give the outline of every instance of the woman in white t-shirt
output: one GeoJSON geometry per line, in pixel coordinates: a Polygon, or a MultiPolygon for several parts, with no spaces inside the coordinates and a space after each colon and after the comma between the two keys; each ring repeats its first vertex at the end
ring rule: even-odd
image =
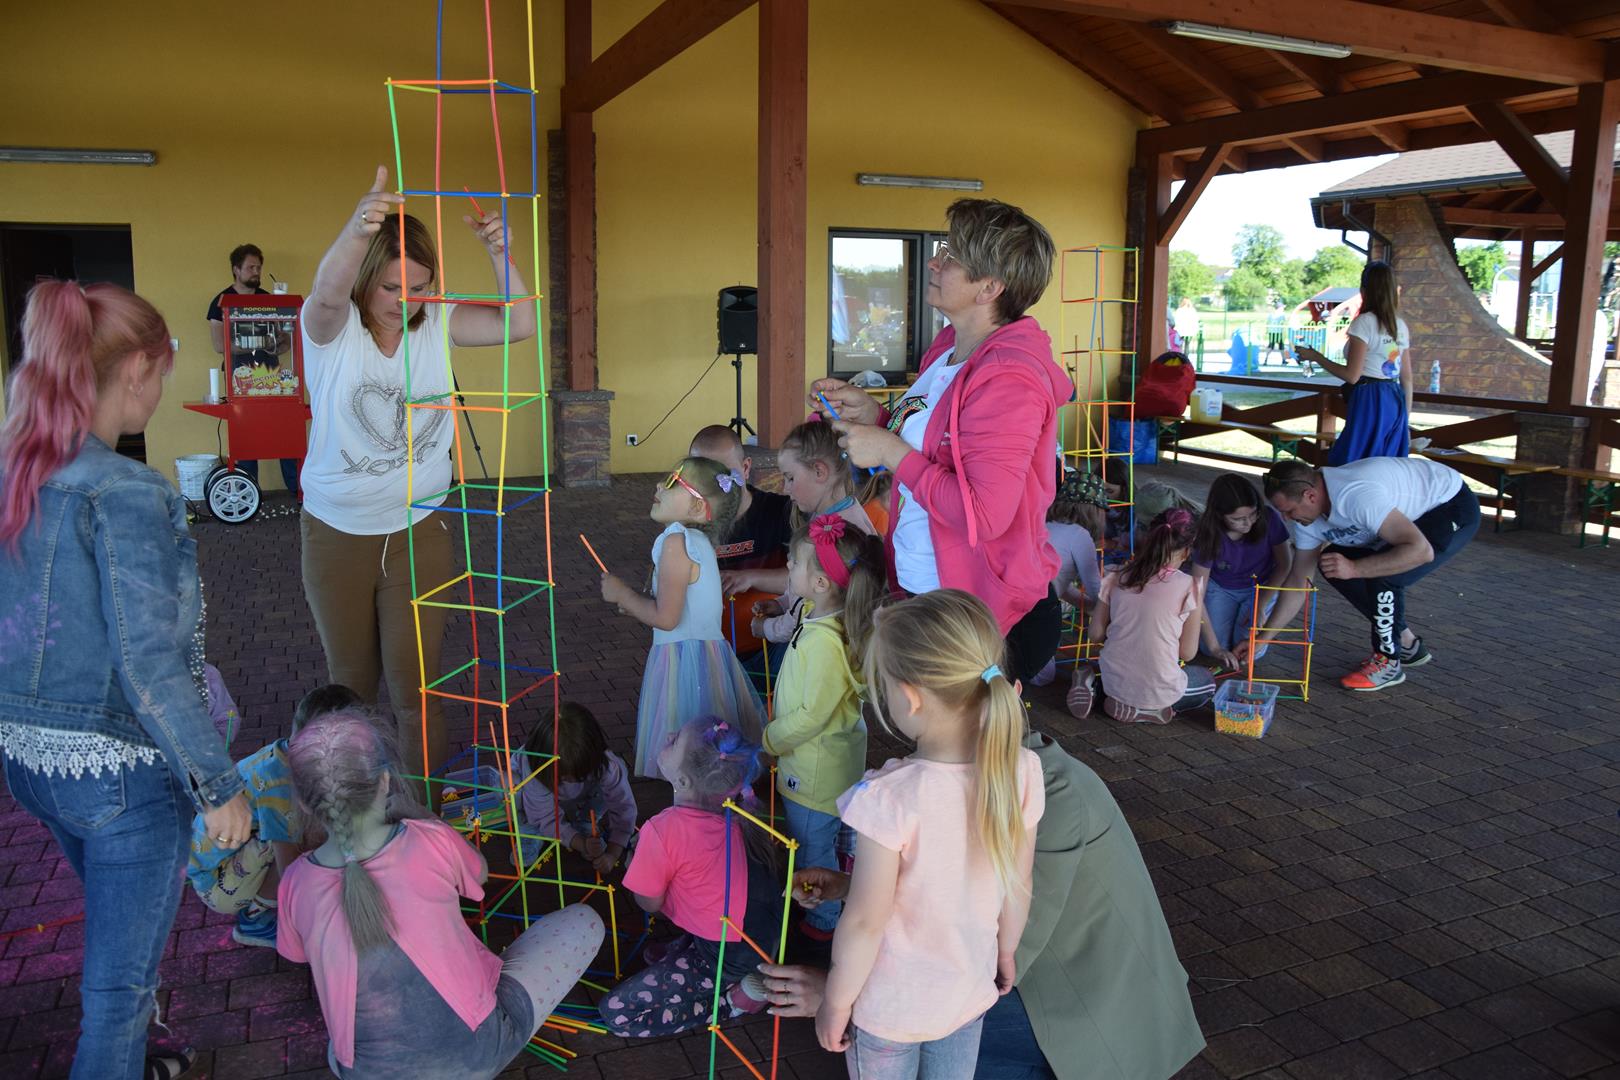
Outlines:
{"type": "MultiPolygon", "coordinates": [[[[444,764],[449,746],[437,697],[421,695],[422,677],[438,678],[446,608],[421,606],[419,634],[411,603],[413,586],[424,593],[451,580],[453,539],[442,515],[433,512],[454,482],[450,457],[456,413],[446,408],[410,407],[408,402],[448,403],[453,387],[448,346],[497,345],[508,339],[501,306],[412,302],[409,298],[435,295],[438,258],[431,233],[422,222],[399,211],[405,197],[385,191],[388,170],[382,167],[323,258],[301,313],[305,372],[313,418],[303,475],[302,570],[305,593],[321,637],[331,682],[346,685],[373,702],[384,679],[398,722],[406,772],[423,776],[444,764]]],[[[522,298],[529,290],[508,258],[501,218],[482,214],[463,219],[483,244],[494,268],[497,292],[522,298]]],[[[537,331],[533,302],[510,306],[510,341],[524,341],[537,331]]]]}
{"type": "Polygon", "coordinates": [[[1371,457],[1406,457],[1410,448],[1410,417],[1413,391],[1409,328],[1398,315],[1398,296],[1393,269],[1384,261],[1372,261],[1364,269],[1361,281],[1361,313],[1350,323],[1343,363],[1337,363],[1310,349],[1308,359],[1345,382],[1346,416],[1344,427],[1330,451],[1328,465],[1336,466],[1371,457]]]}

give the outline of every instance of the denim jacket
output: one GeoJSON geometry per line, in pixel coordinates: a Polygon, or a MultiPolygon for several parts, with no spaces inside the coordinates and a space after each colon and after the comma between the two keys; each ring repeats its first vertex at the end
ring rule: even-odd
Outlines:
{"type": "Polygon", "coordinates": [[[213,725],[200,686],[201,656],[190,657],[203,613],[195,543],[186,526],[184,502],[164,477],[89,435],[78,454],[41,486],[37,513],[19,535],[15,553],[0,546],[0,710],[0,745],[12,759],[34,771],[79,774],[164,759],[200,809],[220,805],[242,790],[242,780],[213,725]]]}

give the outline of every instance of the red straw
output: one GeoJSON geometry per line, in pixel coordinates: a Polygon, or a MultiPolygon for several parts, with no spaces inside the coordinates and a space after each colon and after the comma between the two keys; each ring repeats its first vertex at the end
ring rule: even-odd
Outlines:
{"type": "MultiPolygon", "coordinates": [[[[464,185],[464,192],[466,192],[471,202],[476,214],[483,218],[484,213],[476,197],[472,196],[469,186],[464,185]]],[[[505,249],[505,253],[509,263],[514,269],[519,269],[512,256],[509,249],[505,249]]]]}

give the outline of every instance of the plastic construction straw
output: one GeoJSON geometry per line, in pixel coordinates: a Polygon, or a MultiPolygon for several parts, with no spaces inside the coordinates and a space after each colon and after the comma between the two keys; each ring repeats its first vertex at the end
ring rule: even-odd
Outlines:
{"type": "MultiPolygon", "coordinates": [[[[468,187],[464,184],[463,189],[470,201],[476,214],[483,218],[484,213],[478,201],[477,197],[473,195],[468,187]]],[[[517,265],[508,247],[502,247],[508,262],[514,269],[518,269],[517,265]]],[[[503,236],[507,231],[503,222],[503,236]]]]}
{"type": "Polygon", "coordinates": [[[609,574],[610,572],[589,541],[583,533],[579,533],[579,538],[591,557],[596,563],[604,574],[609,574]]]}

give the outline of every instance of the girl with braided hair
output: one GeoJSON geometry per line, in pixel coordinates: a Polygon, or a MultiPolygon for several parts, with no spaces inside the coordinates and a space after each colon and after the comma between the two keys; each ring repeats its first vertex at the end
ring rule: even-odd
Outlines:
{"type": "MultiPolygon", "coordinates": [[[[807,602],[787,648],[776,689],[772,718],[762,738],[765,750],[778,758],[776,786],[783,798],[786,832],[799,842],[798,866],[838,869],[840,841],[846,854],[852,846],[837,814],[836,799],[860,779],[866,763],[867,731],[862,715],[860,671],[875,611],[888,589],[882,540],[854,528],[835,513],[816,517],[796,533],[789,546],[788,588],[807,602]]],[[[809,911],[799,929],[814,941],[830,941],[843,905],[830,901],[809,911]]]]}
{"type": "Polygon", "coordinates": [[[763,813],[752,790],[763,771],[762,750],[727,721],[705,716],[682,725],[664,744],[655,761],[673,790],[673,805],[642,824],[623,882],[643,911],[662,914],[682,932],[675,939],[648,944],[642,951],[648,966],[624,980],[600,1002],[600,1013],[612,1033],[624,1037],[659,1037],[702,1027],[708,1019],[717,980],[729,988],[726,998],[734,1013],[762,1011],[767,1006],[763,985],[755,971],[758,957],[729,930],[724,970],[718,969],[723,916],[756,941],[770,940],[772,899],[779,905],[785,883],[777,879],[774,851],[765,832],[723,812],[728,799],[763,813]]]}
{"type": "Polygon", "coordinates": [[[471,932],[461,914],[461,899],[481,900],[488,869],[481,855],[448,825],[426,815],[408,792],[384,735],[360,712],[346,709],[318,719],[291,738],[287,755],[300,807],[327,834],[326,842],[290,865],[279,886],[280,923],[276,949],[290,961],[309,964],[330,1037],[328,1064],[339,1077],[492,1078],[508,1066],[594,958],[603,938],[603,924],[593,910],[578,904],[538,919],[498,957],[471,932]]]}

